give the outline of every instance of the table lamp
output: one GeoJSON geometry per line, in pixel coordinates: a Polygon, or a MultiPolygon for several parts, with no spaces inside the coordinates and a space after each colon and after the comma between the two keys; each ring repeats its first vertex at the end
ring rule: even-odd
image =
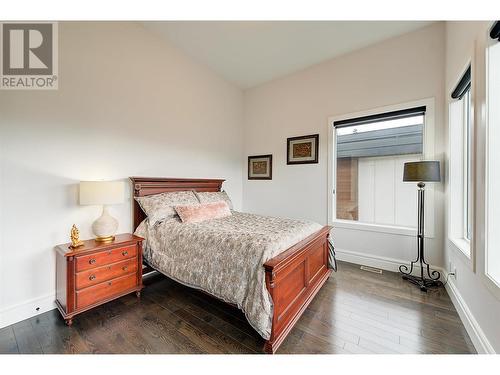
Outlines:
{"type": "Polygon", "coordinates": [[[424,257],[424,194],[425,182],[440,182],[440,165],[439,161],[420,161],[416,162],[408,162],[404,164],[403,182],[417,182],[418,189],[417,240],[417,248],[418,252],[416,260],[411,262],[410,267],[402,264],[399,268],[403,279],[407,280],[416,285],[423,291],[427,291],[428,287],[439,285],[440,272],[434,270],[431,272],[429,266],[424,257]],[[420,276],[416,276],[412,275],[414,264],[418,263],[420,267],[420,276]],[[426,270],[428,278],[424,278],[424,267],[426,270]]]}
{"type": "Polygon", "coordinates": [[[124,202],[124,185],[122,181],[80,181],[80,205],[102,205],[102,215],[93,222],[92,229],[95,236],[96,236],[95,240],[99,242],[108,242],[114,240],[114,236],[118,228],[118,220],[110,215],[107,209],[107,205],[119,204],[124,202]]]}

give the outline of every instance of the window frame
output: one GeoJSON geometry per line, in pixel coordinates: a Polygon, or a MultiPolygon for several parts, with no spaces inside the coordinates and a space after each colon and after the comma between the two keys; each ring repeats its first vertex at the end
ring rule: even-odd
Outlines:
{"type": "MultiPolygon", "coordinates": [[[[333,190],[336,189],[336,134],[333,122],[396,111],[415,107],[426,106],[426,111],[424,119],[423,138],[423,158],[430,160],[435,159],[435,142],[434,138],[435,120],[435,101],[434,97],[418,100],[374,108],[362,111],[330,116],[327,123],[328,129],[328,188],[327,195],[328,199],[327,222],[334,227],[354,230],[358,230],[415,237],[416,231],[416,217],[415,220],[415,227],[411,227],[362,222],[349,220],[336,219],[336,195],[333,190]]],[[[426,238],[435,238],[435,231],[434,227],[435,219],[435,201],[433,184],[426,185],[426,217],[425,228],[426,238]]],[[[415,200],[417,195],[417,188],[415,183],[415,200]]]]}
{"type": "Polygon", "coordinates": [[[500,298],[500,281],[498,281],[488,274],[488,262],[489,240],[489,213],[490,187],[489,181],[490,177],[489,169],[491,164],[490,159],[490,116],[489,112],[490,106],[490,97],[489,92],[490,88],[489,81],[489,53],[490,49],[493,45],[500,44],[500,41],[492,40],[489,35],[489,30],[485,47],[484,59],[485,57],[484,66],[485,71],[484,78],[485,82],[484,87],[484,93],[485,111],[486,115],[484,116],[485,126],[485,161],[484,159],[485,171],[484,200],[484,262],[483,279],[488,287],[499,300],[500,298]]]}
{"type": "MultiPolygon", "coordinates": [[[[448,93],[448,128],[449,140],[448,144],[449,164],[449,170],[447,194],[448,206],[448,224],[447,237],[452,248],[469,268],[475,269],[474,243],[475,207],[475,165],[472,160],[475,153],[475,110],[474,105],[475,93],[475,65],[472,57],[466,63],[461,70],[462,74],[470,67],[471,71],[471,84],[466,94],[459,100],[450,98],[453,90],[448,93]],[[466,96],[469,100],[469,106],[467,115],[467,106],[462,104],[461,112],[462,128],[458,133],[462,136],[461,143],[461,155],[455,155],[452,144],[452,135],[458,132],[452,130],[453,123],[451,118],[452,106],[466,99],[466,96]],[[454,165],[458,160],[461,164],[459,169],[463,175],[457,181],[454,177],[454,165]],[[470,225],[471,231],[469,239],[466,235],[468,220],[467,215],[470,215],[471,222],[470,225]],[[468,172],[471,176],[470,190],[465,189],[468,185],[468,172]],[[454,182],[458,182],[462,185],[458,188],[460,194],[456,193],[457,188],[454,182]],[[467,204],[469,200],[467,195],[470,194],[470,211],[469,213],[467,204]],[[467,159],[467,149],[470,153],[471,159],[467,159]],[[467,132],[470,132],[471,139],[467,139],[467,132]],[[457,213],[461,216],[458,221],[456,218],[457,213]],[[469,122],[464,122],[467,116],[469,122]],[[467,170],[470,162],[470,171],[467,170]],[[462,228],[457,228],[458,224],[462,228]]],[[[452,87],[456,86],[463,75],[460,75],[452,87]]]]}

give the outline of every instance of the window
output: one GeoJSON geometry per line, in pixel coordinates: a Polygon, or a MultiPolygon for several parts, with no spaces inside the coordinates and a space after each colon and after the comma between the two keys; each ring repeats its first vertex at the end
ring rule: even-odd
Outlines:
{"type": "Polygon", "coordinates": [[[449,187],[450,197],[450,211],[449,238],[463,254],[470,258],[470,242],[472,238],[473,218],[473,162],[472,158],[473,136],[473,111],[471,91],[471,69],[469,65],[451,96],[453,100],[450,104],[449,113],[450,175],[449,187]]]}
{"type": "Polygon", "coordinates": [[[464,157],[464,211],[464,238],[469,241],[471,240],[472,226],[472,159],[472,132],[471,109],[471,99],[470,88],[464,96],[463,101],[464,117],[464,150],[465,148],[464,157]]]}
{"type": "Polygon", "coordinates": [[[337,121],[334,122],[335,156],[335,216],[337,220],[404,227],[416,227],[417,207],[415,185],[402,182],[404,162],[423,160],[423,138],[426,106],[337,121]]]}
{"type": "Polygon", "coordinates": [[[485,271],[487,276],[500,288],[500,198],[500,169],[498,165],[500,158],[500,106],[497,104],[500,103],[500,43],[492,37],[498,38],[500,33],[500,25],[497,21],[496,25],[498,34],[493,35],[494,27],[491,36],[492,36],[491,43],[487,51],[487,130],[486,141],[487,147],[486,158],[486,258],[485,271]]]}

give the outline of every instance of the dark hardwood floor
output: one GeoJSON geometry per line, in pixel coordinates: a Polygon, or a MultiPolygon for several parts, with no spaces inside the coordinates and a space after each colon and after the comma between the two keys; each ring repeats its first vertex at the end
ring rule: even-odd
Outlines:
{"type": "MultiPolygon", "coordinates": [[[[202,293],[183,286],[161,275],[157,275],[145,280],[146,287],[139,302],[134,294],[126,296],[76,317],[72,328],[66,326],[56,309],[0,330],[0,353],[261,353],[264,342],[246,321],[240,311],[202,293]]],[[[357,265],[339,262],[339,271],[333,275],[318,294],[277,352],[280,353],[475,353],[474,348],[444,288],[434,289],[426,294],[400,279],[399,275],[385,271],[382,275],[361,271],[357,265]]]]}

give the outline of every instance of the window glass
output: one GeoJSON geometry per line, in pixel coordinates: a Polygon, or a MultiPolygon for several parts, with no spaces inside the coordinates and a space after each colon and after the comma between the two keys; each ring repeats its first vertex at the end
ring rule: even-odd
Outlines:
{"type": "Polygon", "coordinates": [[[486,246],[486,274],[500,287],[500,187],[500,170],[499,166],[500,156],[500,54],[500,43],[497,42],[488,48],[487,85],[487,105],[488,111],[487,116],[487,184],[486,188],[487,192],[486,213],[487,211],[486,246]]]}
{"type": "Polygon", "coordinates": [[[424,115],[418,114],[402,118],[376,121],[366,124],[348,126],[335,128],[336,148],[336,219],[397,226],[416,227],[417,207],[415,185],[402,182],[404,162],[422,160],[423,152],[423,141],[424,115]]]}
{"type": "Polygon", "coordinates": [[[472,145],[472,130],[471,107],[471,99],[470,88],[463,97],[464,117],[464,130],[465,134],[464,139],[465,140],[464,147],[464,178],[465,176],[464,185],[464,238],[470,241],[472,230],[472,159],[471,155],[472,145]]]}

